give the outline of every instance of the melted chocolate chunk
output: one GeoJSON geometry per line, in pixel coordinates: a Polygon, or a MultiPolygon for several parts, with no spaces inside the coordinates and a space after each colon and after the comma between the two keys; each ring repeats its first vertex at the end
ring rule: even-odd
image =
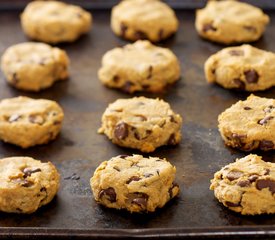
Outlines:
{"type": "Polygon", "coordinates": [[[235,170],[231,170],[233,171],[228,172],[226,176],[228,179],[228,180],[233,181],[238,179],[243,176],[243,172],[235,170]]]}
{"type": "Polygon", "coordinates": [[[262,140],[261,142],[260,140],[259,148],[264,151],[272,150],[274,147],[274,143],[272,141],[266,140],[262,140]]]}
{"type": "Polygon", "coordinates": [[[236,86],[237,89],[241,90],[245,90],[245,83],[239,79],[234,79],[233,81],[236,86]]]}
{"type": "Polygon", "coordinates": [[[146,209],[147,205],[147,203],[149,196],[147,194],[143,193],[136,192],[136,193],[131,194],[131,204],[135,204],[139,205],[142,209],[146,209]]]}
{"type": "Polygon", "coordinates": [[[175,134],[171,134],[168,140],[167,144],[169,145],[173,145],[177,144],[175,136],[175,134]]]}
{"type": "Polygon", "coordinates": [[[240,205],[240,203],[231,203],[233,202],[226,201],[225,204],[229,207],[239,207],[240,205]]]}
{"type": "Polygon", "coordinates": [[[41,172],[41,169],[40,168],[34,169],[24,168],[26,169],[23,169],[24,176],[22,177],[26,178],[30,176],[34,173],[41,172]]]}
{"type": "Polygon", "coordinates": [[[127,184],[131,183],[133,181],[137,181],[141,180],[141,178],[137,176],[133,176],[127,180],[126,183],[127,184]]]}
{"type": "Polygon", "coordinates": [[[266,113],[271,113],[274,108],[275,110],[275,107],[271,105],[267,107],[264,109],[265,114],[266,113]]]}
{"type": "Polygon", "coordinates": [[[248,107],[244,107],[244,110],[251,110],[253,108],[248,107]]]}
{"type": "Polygon", "coordinates": [[[275,118],[272,116],[266,116],[266,117],[258,121],[258,124],[263,125],[269,124],[268,123],[269,121],[275,118]]]}
{"type": "Polygon", "coordinates": [[[257,83],[259,78],[259,75],[258,74],[255,70],[251,69],[253,70],[249,70],[244,72],[245,78],[247,83],[251,84],[253,83],[257,83]]]}
{"type": "Polygon", "coordinates": [[[117,124],[114,131],[114,135],[117,139],[122,140],[123,140],[128,137],[129,132],[128,129],[129,125],[126,123],[122,122],[118,124],[117,124]]]}
{"type": "Polygon", "coordinates": [[[114,75],[112,79],[113,82],[118,83],[120,79],[120,77],[116,75],[114,75]]]}
{"type": "Polygon", "coordinates": [[[148,38],[146,33],[142,32],[144,31],[137,30],[135,33],[135,38],[138,40],[143,40],[148,38]]]}
{"type": "Polygon", "coordinates": [[[154,175],[151,173],[145,173],[143,176],[147,178],[151,177],[152,176],[154,175]]]}
{"type": "Polygon", "coordinates": [[[116,166],[112,168],[119,172],[122,171],[116,166]]]}
{"type": "Polygon", "coordinates": [[[42,116],[38,115],[30,115],[28,119],[30,120],[28,121],[34,124],[43,125],[43,124],[45,121],[42,116]]]}
{"type": "Polygon", "coordinates": [[[269,175],[270,173],[270,169],[265,169],[264,174],[265,175],[269,175]]]}
{"type": "Polygon", "coordinates": [[[21,116],[17,114],[14,114],[10,116],[8,120],[10,123],[15,122],[20,119],[21,116]]]}
{"type": "Polygon", "coordinates": [[[243,141],[247,136],[245,135],[233,133],[232,136],[232,138],[239,147],[242,147],[244,145],[243,141]]]}
{"type": "Polygon", "coordinates": [[[104,195],[108,200],[109,201],[112,203],[116,202],[116,193],[114,189],[115,188],[110,187],[106,189],[102,189],[99,193],[99,198],[103,198],[104,195]]]}
{"type": "Polygon", "coordinates": [[[168,116],[170,117],[170,121],[174,123],[178,123],[177,122],[175,119],[173,115],[168,116]]]}
{"type": "Polygon", "coordinates": [[[270,192],[272,192],[273,195],[275,192],[275,181],[274,181],[270,179],[258,179],[256,183],[256,188],[259,190],[261,190],[265,188],[268,188],[270,192]]]}
{"type": "Polygon", "coordinates": [[[127,80],[122,88],[123,91],[127,93],[131,93],[132,89],[132,85],[133,87],[134,85],[132,82],[128,81],[127,80]]]}
{"type": "Polygon", "coordinates": [[[211,24],[213,23],[207,23],[209,24],[204,24],[202,30],[204,32],[212,31],[216,31],[218,29],[216,28],[211,24]]]}
{"type": "Polygon", "coordinates": [[[130,156],[128,155],[119,155],[118,157],[122,158],[123,159],[127,158],[128,157],[130,156]]]}
{"type": "Polygon", "coordinates": [[[241,180],[237,182],[237,185],[241,187],[246,187],[250,186],[251,182],[247,180],[241,180]]]}
{"type": "Polygon", "coordinates": [[[250,176],[249,175],[248,179],[251,183],[255,182],[259,177],[258,175],[254,174],[250,176]]]}

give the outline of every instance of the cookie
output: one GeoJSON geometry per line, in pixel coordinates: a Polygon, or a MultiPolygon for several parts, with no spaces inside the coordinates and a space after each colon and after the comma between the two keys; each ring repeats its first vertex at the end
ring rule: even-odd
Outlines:
{"type": "Polygon", "coordinates": [[[218,126],[222,137],[226,145],[235,148],[245,151],[251,151],[255,149],[259,149],[264,151],[273,150],[275,149],[275,100],[271,99],[263,98],[251,95],[244,101],[239,101],[219,115],[218,120],[219,124],[218,126]]]}
{"type": "Polygon", "coordinates": [[[19,89],[29,91],[34,91],[36,92],[49,87],[52,86],[55,81],[60,80],[66,79],[68,76],[68,71],[69,59],[65,51],[55,47],[42,43],[27,42],[15,45],[8,48],[3,55],[1,61],[1,67],[4,74],[9,84],[19,89]]]}
{"type": "Polygon", "coordinates": [[[90,30],[92,23],[92,15],[88,12],[78,6],[72,5],[57,1],[31,1],[26,7],[23,12],[21,16],[21,23],[23,30],[28,37],[32,39],[44,42],[49,43],[55,44],[61,42],[72,42],[79,38],[82,35],[86,33],[90,30]]]}
{"type": "Polygon", "coordinates": [[[224,44],[228,44],[248,42],[256,41],[261,37],[265,30],[266,26],[269,22],[269,17],[260,9],[251,5],[237,1],[231,0],[226,0],[222,1],[209,1],[204,9],[197,10],[196,15],[195,26],[197,31],[200,36],[208,40],[224,44]]]}
{"type": "Polygon", "coordinates": [[[0,102],[0,139],[6,142],[14,144],[19,146],[23,148],[27,148],[33,146],[47,143],[52,140],[56,138],[56,137],[60,131],[62,122],[64,116],[63,111],[59,105],[55,102],[50,100],[40,99],[37,100],[26,97],[18,97],[14,98],[5,99],[0,102]]]}
{"type": "Polygon", "coordinates": [[[146,158],[140,155],[126,156],[128,155],[120,155],[102,163],[99,165],[90,181],[91,186],[95,200],[106,207],[118,209],[126,209],[131,212],[154,212],[156,208],[161,208],[171,199],[175,197],[179,192],[179,186],[174,181],[176,172],[176,168],[169,163],[166,159],[162,159],[155,157],[146,158]]]}
{"type": "Polygon", "coordinates": [[[204,66],[206,79],[210,83],[216,83],[227,89],[237,89],[250,92],[254,91],[265,90],[274,86],[275,86],[275,53],[269,52],[255,48],[250,45],[241,45],[243,46],[225,48],[213,55],[209,57],[204,66]]]}
{"type": "Polygon", "coordinates": [[[158,42],[163,40],[169,37],[174,34],[177,30],[179,24],[176,16],[173,10],[166,4],[158,0],[124,0],[114,7],[113,7],[111,15],[111,27],[113,31],[116,35],[121,37],[125,39],[135,41],[141,39],[147,39],[153,42],[158,42]]]}
{"type": "Polygon", "coordinates": [[[275,164],[270,162],[266,162],[262,160],[262,157],[251,154],[243,158],[239,159],[234,162],[224,167],[219,171],[215,173],[214,177],[211,181],[210,189],[214,191],[215,196],[223,205],[236,212],[238,212],[244,215],[269,214],[275,214],[275,164]]]}
{"type": "Polygon", "coordinates": [[[115,144],[125,147],[137,149],[143,152],[153,152],[158,147],[165,145],[175,145],[179,143],[181,139],[181,130],[182,120],[181,116],[173,112],[169,104],[161,100],[142,97],[135,97],[130,99],[119,99],[109,105],[102,117],[102,126],[99,130],[99,133],[103,133],[115,144]]]}
{"type": "Polygon", "coordinates": [[[133,44],[129,44],[121,48],[116,48],[106,53],[103,57],[102,62],[102,66],[97,75],[104,85],[113,88],[118,88],[125,92],[132,93],[137,91],[160,92],[164,90],[166,86],[172,84],[180,78],[180,65],[176,56],[168,49],[155,46],[146,40],[139,40],[133,44]]]}
{"type": "Polygon", "coordinates": [[[12,213],[33,213],[40,207],[49,203],[54,197],[58,191],[60,178],[58,171],[52,163],[42,163],[42,162],[29,157],[10,157],[8,158],[0,159],[0,211],[12,213]]]}

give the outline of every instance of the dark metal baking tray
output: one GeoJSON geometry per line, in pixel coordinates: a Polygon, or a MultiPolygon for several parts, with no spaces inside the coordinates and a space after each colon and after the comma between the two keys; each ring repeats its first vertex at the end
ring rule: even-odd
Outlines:
{"type": "MultiPolygon", "coordinates": [[[[22,238],[31,239],[54,238],[59,239],[72,238],[124,238],[128,237],[167,238],[217,238],[226,237],[230,238],[251,239],[256,237],[275,238],[275,219],[274,215],[250,216],[242,216],[227,209],[217,202],[209,188],[209,182],[215,172],[223,166],[247,154],[225,147],[217,130],[217,116],[226,108],[240,99],[245,99],[250,93],[226,90],[218,86],[207,84],[203,72],[204,62],[209,56],[224,47],[200,39],[194,28],[194,11],[176,11],[181,24],[177,34],[159,45],[171,48],[180,59],[182,70],[182,79],[163,94],[136,94],[162,98],[169,102],[174,110],[183,116],[184,122],[182,132],[184,137],[178,147],[162,147],[150,155],[168,158],[177,168],[177,181],[182,189],[179,197],[168,203],[165,207],[150,214],[135,214],[104,208],[94,202],[89,184],[89,180],[95,169],[101,162],[119,154],[140,153],[137,151],[118,147],[112,144],[105,136],[97,134],[97,130],[100,126],[101,116],[108,104],[119,98],[128,98],[132,96],[104,87],[97,78],[102,55],[108,50],[127,43],[114,35],[109,26],[109,11],[103,11],[93,11],[94,25],[91,32],[74,43],[58,45],[68,52],[71,59],[70,78],[66,81],[58,82],[51,88],[38,93],[29,93],[17,90],[7,85],[2,74],[0,76],[0,99],[22,95],[37,98],[51,99],[60,103],[65,110],[65,119],[61,134],[57,139],[49,144],[24,150],[9,144],[0,142],[0,157],[27,155],[45,161],[52,161],[58,168],[62,177],[60,190],[57,197],[48,205],[30,215],[21,215],[0,213],[0,238],[18,239],[22,238]]],[[[28,40],[21,31],[18,11],[1,11],[0,16],[0,55],[8,46],[28,40]]],[[[272,20],[263,38],[252,45],[266,50],[275,51],[275,24],[272,20]]],[[[266,160],[275,162],[274,151],[270,152],[256,152],[266,160]]],[[[270,98],[275,96],[275,88],[255,94],[270,98]]],[[[275,19],[275,12],[269,11],[270,18],[275,19]]]]}

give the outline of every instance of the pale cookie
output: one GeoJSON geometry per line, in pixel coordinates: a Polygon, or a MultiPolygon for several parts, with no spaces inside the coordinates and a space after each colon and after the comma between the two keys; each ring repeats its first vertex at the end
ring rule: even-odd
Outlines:
{"type": "Polygon", "coordinates": [[[264,90],[275,86],[275,54],[273,53],[258,49],[249,45],[243,45],[241,46],[224,48],[224,49],[209,57],[204,66],[205,74],[206,78],[209,83],[216,83],[227,89],[238,89],[248,91],[255,91],[264,90]]]}
{"type": "Polygon", "coordinates": [[[238,212],[244,215],[269,214],[275,214],[275,164],[270,162],[263,161],[262,158],[256,155],[251,154],[243,158],[239,159],[234,162],[224,167],[219,171],[215,173],[214,177],[211,181],[210,189],[214,191],[215,196],[223,205],[236,212],[238,212]]]}
{"type": "Polygon", "coordinates": [[[125,147],[137,149],[143,152],[153,152],[158,147],[165,145],[175,145],[179,143],[181,139],[181,130],[182,120],[181,116],[173,112],[168,103],[158,99],[151,99],[143,97],[137,97],[129,99],[119,99],[108,106],[102,117],[102,126],[99,130],[99,133],[103,133],[115,144],[125,147]]]}
{"type": "Polygon", "coordinates": [[[59,105],[55,102],[50,100],[40,99],[37,100],[26,97],[17,97],[15,98],[5,99],[0,102],[0,139],[6,142],[14,144],[19,146],[23,148],[27,148],[32,146],[41,144],[45,144],[52,140],[56,138],[56,137],[60,131],[64,115],[63,111],[59,105]]]}
{"type": "Polygon", "coordinates": [[[106,53],[103,57],[102,62],[102,66],[98,73],[98,76],[102,83],[111,88],[118,88],[125,92],[132,93],[136,91],[159,92],[163,91],[167,86],[177,81],[180,77],[180,65],[176,56],[168,49],[155,46],[148,41],[142,41],[140,40],[135,43],[126,45],[122,48],[116,48],[106,53]]]}
{"type": "Polygon", "coordinates": [[[54,165],[49,162],[48,163],[44,163],[29,157],[12,157],[8,158],[0,159],[0,211],[12,213],[33,213],[40,207],[49,203],[54,197],[58,191],[60,178],[59,174],[54,165]]]}
{"type": "Polygon", "coordinates": [[[219,124],[218,126],[222,137],[226,145],[235,148],[245,151],[251,151],[255,149],[259,149],[264,151],[273,150],[275,149],[275,100],[271,99],[263,98],[251,95],[244,101],[240,101],[233,105],[229,108],[219,115],[218,120],[219,124]]]}
{"type": "Polygon", "coordinates": [[[262,35],[265,30],[266,26],[269,22],[269,17],[260,9],[249,4],[236,1],[232,0],[226,0],[222,1],[208,1],[206,7],[197,11],[195,24],[198,34],[202,37],[209,40],[225,44],[231,44],[235,43],[250,42],[258,40],[262,35]]]}
{"type": "Polygon", "coordinates": [[[111,27],[115,34],[126,39],[134,41],[141,39],[147,39],[153,42],[158,42],[167,38],[174,34],[177,30],[179,24],[176,16],[173,10],[166,4],[158,0],[124,0],[114,7],[113,7],[111,15],[111,27]]]}
{"type": "Polygon", "coordinates": [[[55,47],[42,43],[27,42],[15,45],[8,48],[3,55],[1,61],[1,67],[4,74],[9,84],[19,89],[30,91],[39,91],[43,89],[48,88],[53,85],[54,82],[58,80],[65,80],[68,76],[68,71],[69,59],[65,51],[55,47]]]}
{"type": "Polygon", "coordinates": [[[31,1],[27,6],[21,16],[21,24],[24,31],[27,36],[33,39],[44,42],[51,43],[55,44],[61,42],[72,42],[79,38],[82,34],[86,33],[90,30],[92,23],[92,15],[88,12],[78,6],[72,5],[57,1],[31,1]]]}
{"type": "Polygon", "coordinates": [[[126,156],[128,155],[120,155],[102,163],[99,165],[90,181],[91,186],[95,200],[106,207],[120,209],[126,209],[131,212],[153,212],[157,208],[163,207],[168,201],[176,196],[179,192],[179,186],[174,183],[176,168],[169,163],[166,159],[162,159],[155,157],[146,158],[140,155],[126,156]]]}

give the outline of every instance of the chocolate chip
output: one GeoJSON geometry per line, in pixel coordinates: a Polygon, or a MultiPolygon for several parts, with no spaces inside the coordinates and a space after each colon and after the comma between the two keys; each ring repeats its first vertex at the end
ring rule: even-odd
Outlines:
{"type": "Polygon", "coordinates": [[[259,177],[258,175],[254,174],[250,176],[249,175],[248,179],[251,183],[256,181],[259,177]]]}
{"type": "Polygon", "coordinates": [[[258,124],[262,125],[266,125],[266,124],[275,117],[272,116],[266,116],[266,117],[258,121],[258,124]]]}
{"type": "Polygon", "coordinates": [[[147,205],[147,203],[149,196],[147,194],[143,193],[135,193],[131,194],[132,201],[131,202],[132,204],[136,204],[139,205],[142,209],[146,209],[147,205]]]}
{"type": "Polygon", "coordinates": [[[258,73],[254,70],[253,69],[251,70],[245,71],[244,73],[246,81],[250,84],[253,83],[257,83],[259,78],[259,77],[258,73]]]}
{"type": "Polygon", "coordinates": [[[118,83],[120,79],[120,77],[116,75],[114,75],[112,79],[113,82],[118,83]]]}
{"type": "Polygon", "coordinates": [[[120,28],[121,32],[121,36],[124,37],[126,34],[126,32],[128,28],[128,26],[127,26],[123,23],[121,23],[120,28]]]}
{"type": "Polygon", "coordinates": [[[104,195],[108,200],[109,201],[112,203],[116,202],[116,193],[114,189],[115,188],[110,187],[106,189],[102,189],[99,193],[99,198],[103,198],[104,195]]]}
{"type": "Polygon", "coordinates": [[[43,186],[40,190],[40,192],[46,191],[45,192],[48,190],[44,187],[43,186]]]}
{"type": "Polygon", "coordinates": [[[160,175],[158,168],[156,171],[158,176],[160,175]]]}
{"type": "Polygon", "coordinates": [[[216,72],[216,69],[214,67],[212,70],[211,68],[211,72],[214,76],[216,72]]]}
{"type": "Polygon", "coordinates": [[[265,175],[269,175],[270,173],[270,169],[265,169],[264,174],[265,175]]]}
{"type": "Polygon", "coordinates": [[[256,188],[259,190],[261,190],[265,188],[269,188],[269,191],[272,192],[273,195],[275,192],[275,181],[274,181],[270,179],[258,179],[256,183],[256,188]]]}
{"type": "Polygon", "coordinates": [[[231,203],[233,202],[226,201],[225,204],[229,207],[239,207],[240,205],[240,203],[231,203]]]}
{"type": "Polygon", "coordinates": [[[246,135],[233,133],[232,136],[232,138],[238,146],[238,147],[242,147],[244,145],[243,140],[247,137],[246,135]]]}
{"type": "Polygon", "coordinates": [[[26,179],[16,178],[17,179],[12,179],[12,181],[19,184],[24,187],[31,187],[34,183],[26,179]]]}
{"type": "Polygon", "coordinates": [[[133,181],[137,181],[141,180],[141,178],[137,176],[133,176],[127,180],[126,183],[127,184],[131,183],[133,181]]]}
{"type": "Polygon", "coordinates": [[[275,107],[271,105],[267,107],[264,109],[265,114],[266,113],[271,113],[274,108],[275,110],[275,107]]]}
{"type": "Polygon", "coordinates": [[[160,29],[158,33],[159,42],[160,41],[163,39],[164,35],[164,30],[162,29],[160,29]]]}
{"type": "Polygon", "coordinates": [[[151,177],[152,176],[154,175],[151,173],[145,173],[143,176],[147,178],[151,177]]]}
{"type": "Polygon", "coordinates": [[[136,36],[134,37],[138,40],[143,40],[148,38],[146,33],[145,33],[142,31],[137,30],[134,35],[136,36]]]}
{"type": "Polygon", "coordinates": [[[233,81],[236,86],[236,88],[241,90],[245,90],[245,83],[239,79],[233,79],[233,81]]]}
{"type": "Polygon", "coordinates": [[[251,110],[253,108],[248,107],[244,107],[244,110],[251,110]]]}
{"type": "Polygon", "coordinates": [[[237,171],[238,170],[233,170],[229,172],[226,174],[227,179],[231,181],[238,179],[243,176],[243,172],[237,171]]]}
{"type": "Polygon", "coordinates": [[[128,157],[130,156],[128,155],[119,155],[118,157],[122,158],[123,159],[127,158],[128,157]]]}
{"type": "Polygon", "coordinates": [[[274,143],[272,141],[266,140],[262,140],[261,142],[260,140],[259,148],[264,151],[271,150],[274,148],[274,143]]]}
{"type": "Polygon", "coordinates": [[[178,184],[173,182],[172,184],[172,188],[171,186],[168,191],[169,193],[170,198],[171,198],[175,197],[173,195],[173,189],[175,188],[179,188],[179,185],[178,184]]]}
{"type": "Polygon", "coordinates": [[[122,171],[116,166],[112,168],[119,172],[122,171]]]}
{"type": "Polygon", "coordinates": [[[257,32],[256,28],[252,26],[243,26],[244,29],[251,32],[257,32]]]}
{"type": "Polygon", "coordinates": [[[29,119],[29,122],[36,124],[42,125],[45,121],[42,116],[38,115],[30,115],[28,119],[29,119]]]}
{"type": "Polygon", "coordinates": [[[23,169],[24,176],[22,177],[26,178],[30,176],[34,173],[39,172],[41,172],[41,169],[40,168],[34,169],[33,170],[28,168],[24,168],[26,169],[23,169]]]}
{"type": "Polygon", "coordinates": [[[128,134],[128,126],[130,126],[126,123],[122,122],[118,124],[117,124],[115,128],[114,133],[115,137],[120,140],[125,140],[123,139],[127,138],[128,134]]]}
{"type": "Polygon", "coordinates": [[[237,182],[237,185],[241,187],[246,187],[250,186],[251,182],[247,180],[241,180],[237,182]]]}
{"type": "Polygon", "coordinates": [[[175,136],[175,134],[171,134],[168,140],[167,144],[169,145],[173,145],[177,144],[175,136]]]}
{"type": "Polygon", "coordinates": [[[150,79],[152,77],[153,67],[150,65],[148,69],[148,74],[147,79],[150,79]]]}
{"type": "Polygon", "coordinates": [[[244,56],[244,51],[242,50],[230,50],[229,53],[231,56],[244,56]]]}
{"type": "Polygon", "coordinates": [[[141,138],[138,132],[136,131],[134,132],[134,136],[137,140],[141,140],[141,138]]]}
{"type": "Polygon", "coordinates": [[[127,93],[131,93],[132,89],[132,85],[133,87],[134,85],[132,82],[128,81],[126,81],[122,88],[123,91],[127,93]]]}
{"type": "Polygon", "coordinates": [[[211,24],[213,23],[207,23],[209,24],[204,24],[202,30],[204,32],[211,31],[215,31],[218,29],[216,28],[211,24]]]}
{"type": "Polygon", "coordinates": [[[170,121],[174,123],[179,123],[174,119],[176,118],[172,115],[168,116],[170,117],[170,121]]]}
{"type": "Polygon", "coordinates": [[[8,120],[10,123],[15,122],[19,119],[20,119],[21,116],[17,114],[14,114],[10,116],[8,120]]]}

